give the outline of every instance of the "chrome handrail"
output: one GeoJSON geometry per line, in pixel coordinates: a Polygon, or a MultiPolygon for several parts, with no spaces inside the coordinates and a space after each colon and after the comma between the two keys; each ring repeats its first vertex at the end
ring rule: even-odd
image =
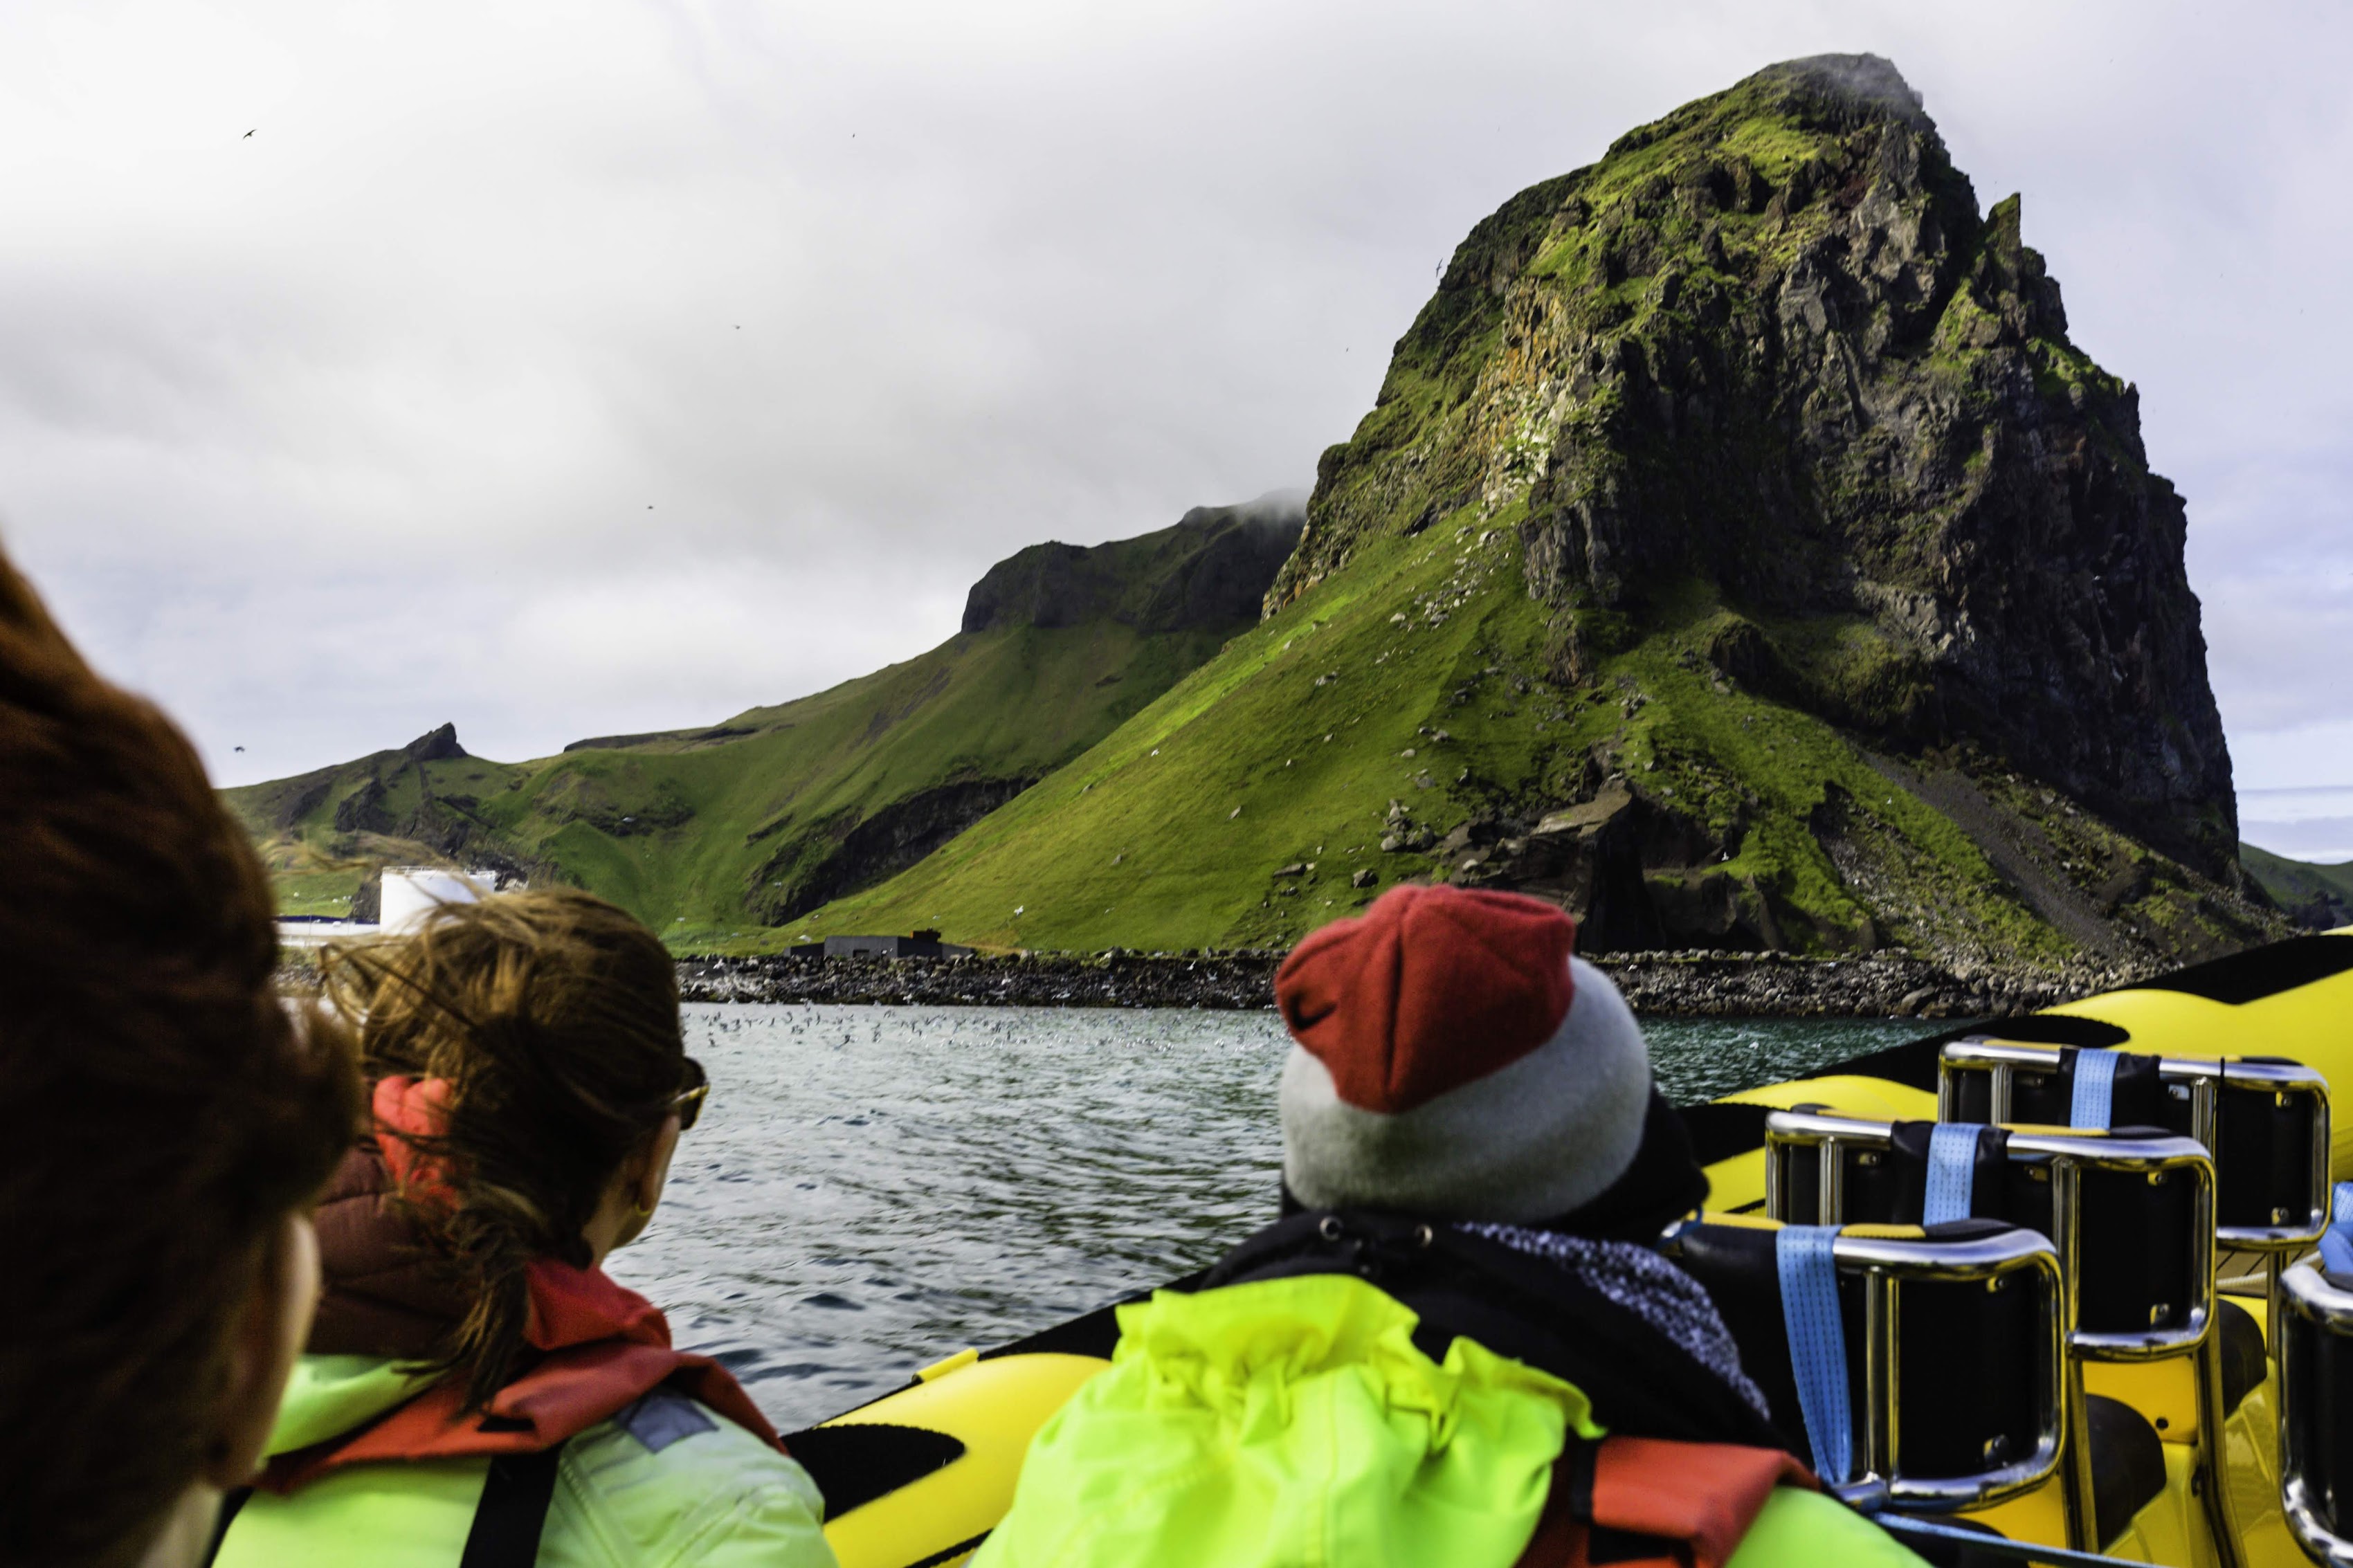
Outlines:
{"type": "MultiPolygon", "coordinates": [[[[2211,1327],[2215,1251],[2213,1164],[2204,1146],[2180,1135],[2133,1136],[2035,1129],[2012,1129],[2007,1141],[2009,1161],[2048,1168],[2052,1187],[2052,1236],[2067,1287],[2071,1348],[2093,1360],[2132,1361],[2155,1359],[2197,1346],[2211,1327]],[[2165,1330],[2090,1331],[2080,1328],[2081,1176],[2086,1170],[2143,1174],[2156,1184],[2180,1171],[2193,1184],[2193,1213],[2189,1258],[2191,1294],[2181,1326],[2165,1330]]],[[[1892,1124],[1814,1111],[1776,1111],[1767,1117],[1767,1214],[1784,1223],[1843,1225],[1842,1154],[1848,1149],[1883,1150],[1892,1144],[1892,1124]],[[1782,1168],[1783,1155],[1811,1147],[1821,1160],[1818,1202],[1813,1215],[1795,1215],[1782,1168]]]]}
{"type": "MultiPolygon", "coordinates": [[[[2227,1161],[2228,1151],[2216,1151],[2221,1094],[2244,1085],[2279,1097],[2306,1096],[2315,1102],[2307,1196],[2302,1214],[2287,1207],[2275,1207],[2268,1225],[2218,1226],[2218,1239],[2224,1248],[2252,1251],[2295,1251],[2313,1244],[2327,1227],[2330,1217],[2330,1110],[2326,1079],[2302,1063],[2246,1058],[2158,1057],[2158,1075],[2172,1095],[2189,1103],[2189,1136],[2227,1161]]],[[[1937,1120],[1958,1121],[1958,1075],[1979,1070],[1990,1076],[1988,1121],[1997,1125],[2011,1121],[2014,1075],[2023,1069],[2054,1073],[2062,1068],[2064,1047],[2004,1041],[1989,1036],[1975,1036],[1943,1046],[1939,1055],[1937,1120]]]]}
{"type": "Polygon", "coordinates": [[[2213,1314],[2215,1175],[2211,1160],[2203,1145],[2180,1135],[2143,1137],[2013,1129],[2007,1142],[2010,1161],[2047,1166],[2051,1170],[2054,1241],[2070,1287],[2071,1348],[2090,1359],[2106,1361],[2150,1361],[2200,1345],[2211,1331],[2213,1314]],[[2080,1326],[2081,1176],[2086,1170],[2143,1174],[2154,1184],[2181,1172],[2193,1184],[2189,1269],[2192,1298],[2183,1325],[2172,1330],[2088,1331],[2080,1326]]]}
{"type": "MultiPolygon", "coordinates": [[[[2315,1489],[2306,1471],[2310,1459],[2303,1428],[2304,1403],[2316,1384],[2317,1368],[2307,1365],[2303,1333],[2285,1321],[2275,1343],[2280,1360],[2278,1380],[2280,1406],[2278,1426],[2281,1506],[2291,1531],[2309,1558],[2329,1568],[2353,1568],[2353,1540],[2338,1533],[2316,1504],[2315,1489]]],[[[2353,1293],[2333,1285],[2309,1259],[2286,1268],[2278,1279],[2277,1296],[2284,1317],[2298,1320],[2335,1337],[2353,1338],[2353,1293]]]]}
{"type": "Polygon", "coordinates": [[[1894,1505],[1944,1511],[1995,1503],[2038,1486],[2059,1468],[2066,1428],[2064,1360],[2066,1293],[2056,1248],[2035,1232],[2013,1227],[1999,1234],[1954,1241],[1840,1235],[1832,1243],[1833,1260],[1842,1270],[1862,1274],[1864,1284],[1865,1427],[1862,1450],[1865,1480],[1883,1482],[1894,1505]],[[2040,1298],[2034,1444],[2029,1455],[1968,1476],[1928,1478],[1907,1476],[1902,1467],[1900,1353],[1903,1291],[1908,1286],[1933,1283],[1984,1283],[1990,1293],[2018,1276],[2031,1276],[2040,1298]]]}
{"type": "Polygon", "coordinates": [[[1767,1120],[1766,1214],[1785,1223],[1837,1224],[1843,1223],[1843,1150],[1852,1147],[1883,1150],[1890,1145],[1890,1123],[1801,1110],[1771,1111],[1767,1120]],[[1799,1215],[1788,1212],[1792,1200],[1779,1154],[1781,1148],[1814,1147],[1819,1152],[1818,1199],[1814,1215],[1799,1215]]]}

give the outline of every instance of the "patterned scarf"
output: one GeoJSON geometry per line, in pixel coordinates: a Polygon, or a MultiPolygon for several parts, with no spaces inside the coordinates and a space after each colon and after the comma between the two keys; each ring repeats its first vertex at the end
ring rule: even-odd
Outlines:
{"type": "Polygon", "coordinates": [[[1555,1265],[1641,1320],[1726,1384],[1761,1416],[1770,1417],[1764,1396],[1742,1369],[1738,1350],[1711,1299],[1697,1282],[1655,1251],[1634,1243],[1594,1240],[1555,1232],[1488,1223],[1465,1223],[1455,1228],[1555,1265]]]}

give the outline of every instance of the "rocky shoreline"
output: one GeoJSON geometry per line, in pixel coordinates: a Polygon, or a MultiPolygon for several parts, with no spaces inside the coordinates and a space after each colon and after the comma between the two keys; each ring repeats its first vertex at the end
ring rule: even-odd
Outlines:
{"type": "MultiPolygon", "coordinates": [[[[1255,950],[1170,955],[1124,952],[929,960],[832,960],[787,956],[685,958],[677,965],[681,993],[687,1001],[846,1005],[1150,1007],[1248,1010],[1272,1006],[1271,982],[1283,952],[1255,950]]],[[[1655,1016],[1707,1016],[1964,1018],[2024,1012],[2129,983],[2128,971],[2087,965],[2060,972],[1936,962],[1894,952],[1836,959],[1801,958],[1784,954],[1702,951],[1598,956],[1594,962],[1615,980],[1637,1011],[1655,1016]]]]}

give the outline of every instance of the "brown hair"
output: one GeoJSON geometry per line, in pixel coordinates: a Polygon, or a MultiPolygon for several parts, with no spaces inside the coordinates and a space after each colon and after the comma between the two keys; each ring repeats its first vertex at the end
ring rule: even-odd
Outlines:
{"type": "Polygon", "coordinates": [[[453,1212],[411,1205],[456,1274],[469,1310],[427,1366],[464,1375],[469,1409],[483,1406],[514,1373],[528,1317],[525,1268],[543,1256],[586,1267],[590,1258],[582,1234],[616,1173],[668,1116],[686,1074],[674,963],[658,939],[631,915],[587,893],[561,889],[513,893],[435,910],[413,935],[328,948],[322,975],[330,1003],[360,1027],[364,1069],[371,1079],[399,1074],[449,1081],[447,1132],[426,1143],[458,1200],[453,1212]]]}
{"type": "Polygon", "coordinates": [[[206,1464],[211,1418],[228,1384],[230,1340],[274,1233],[315,1196],[348,1143],[358,1108],[349,1057],[290,1016],[276,996],[273,899],[253,850],[216,798],[191,746],[158,710],[97,678],[58,629],[27,584],[0,559],[0,1226],[12,1259],[0,1330],[0,1474],[16,1502],[0,1510],[0,1561],[110,1565],[136,1559],[206,1464]]]}

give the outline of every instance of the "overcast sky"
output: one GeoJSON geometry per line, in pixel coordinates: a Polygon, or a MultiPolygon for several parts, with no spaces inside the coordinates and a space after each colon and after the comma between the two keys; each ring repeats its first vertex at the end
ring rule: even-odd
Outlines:
{"type": "Polygon", "coordinates": [[[2151,458],[2189,497],[2191,563],[2242,789],[2353,784],[2353,456],[2349,6],[1730,0],[1721,4],[1231,3],[777,4],[11,0],[0,25],[0,535],[103,667],[169,704],[230,784],[284,774],[400,742],[448,719],[484,755],[524,758],[584,735],[711,721],[911,656],[954,632],[966,587],[995,558],[1046,537],[1087,543],[1166,525],[1188,507],[1302,485],[1370,404],[1388,355],[1466,228],[1525,184],[1594,160],[1619,132],[1779,58],[1831,50],[1885,53],[1920,91],[1983,202],[2022,190],[2026,234],[2062,279],[2077,342],[2140,390],[2151,458]]]}

